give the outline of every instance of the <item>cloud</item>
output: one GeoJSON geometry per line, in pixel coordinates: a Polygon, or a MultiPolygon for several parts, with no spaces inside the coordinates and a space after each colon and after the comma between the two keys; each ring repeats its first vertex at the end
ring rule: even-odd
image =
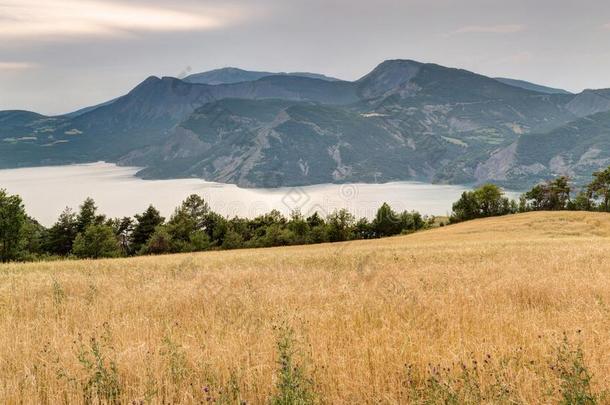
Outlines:
{"type": "Polygon", "coordinates": [[[11,38],[57,36],[73,36],[92,35],[99,36],[118,35],[135,32],[158,31],[183,31],[216,29],[234,22],[242,17],[241,10],[230,8],[199,8],[189,11],[146,5],[129,5],[100,0],[0,0],[0,38],[11,38]]]}
{"type": "Polygon", "coordinates": [[[525,27],[523,25],[515,24],[510,24],[506,25],[501,25],[481,26],[475,25],[462,27],[453,32],[456,34],[481,33],[502,34],[518,33],[525,30],[525,27]]]}
{"type": "Polygon", "coordinates": [[[610,23],[608,23],[604,25],[603,26],[602,28],[606,30],[610,30],[610,23]]]}
{"type": "Polygon", "coordinates": [[[36,67],[36,65],[31,63],[23,62],[4,62],[0,61],[0,71],[13,71],[31,69],[36,67]]]}

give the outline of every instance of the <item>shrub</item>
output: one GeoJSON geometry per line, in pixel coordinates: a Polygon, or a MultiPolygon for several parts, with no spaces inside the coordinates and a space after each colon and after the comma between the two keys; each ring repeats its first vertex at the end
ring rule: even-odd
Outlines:
{"type": "Polygon", "coordinates": [[[296,363],[295,358],[294,339],[292,329],[285,327],[280,327],[280,335],[277,344],[279,359],[278,381],[276,385],[277,393],[268,401],[273,405],[306,405],[315,403],[315,395],[313,389],[313,384],[311,380],[307,378],[303,366],[296,363]]]}
{"type": "Polygon", "coordinates": [[[561,405],[593,405],[597,403],[597,396],[593,393],[590,385],[592,377],[587,368],[584,361],[584,355],[581,347],[572,348],[568,339],[564,334],[564,339],[558,350],[556,363],[551,367],[556,373],[561,383],[561,405]]]}
{"type": "Polygon", "coordinates": [[[84,404],[94,403],[99,403],[120,404],[121,385],[116,363],[113,359],[108,359],[107,351],[112,351],[110,330],[107,325],[104,325],[104,332],[99,340],[95,337],[91,338],[88,346],[81,343],[78,354],[78,358],[86,373],[86,377],[82,382],[84,404]]]}

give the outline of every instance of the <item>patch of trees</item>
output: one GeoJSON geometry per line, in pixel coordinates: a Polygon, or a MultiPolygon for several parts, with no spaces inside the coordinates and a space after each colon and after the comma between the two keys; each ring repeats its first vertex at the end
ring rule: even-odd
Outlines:
{"type": "Polygon", "coordinates": [[[577,193],[573,196],[574,188],[569,177],[561,176],[536,185],[532,189],[521,195],[519,201],[509,200],[505,195],[502,189],[492,184],[486,184],[472,191],[463,193],[460,199],[454,204],[450,222],[454,223],[473,219],[527,212],[532,211],[559,211],[563,210],[580,211],[593,211],[610,212],[610,167],[604,170],[593,173],[593,179],[590,183],[579,189],[577,193]]]}
{"type": "Polygon", "coordinates": [[[516,212],[517,208],[515,201],[512,201],[505,197],[504,192],[498,186],[491,184],[486,184],[472,191],[464,192],[459,200],[453,204],[453,212],[450,221],[455,223],[473,219],[505,215],[516,212]]]}
{"type": "Polygon", "coordinates": [[[347,210],[336,211],[324,217],[316,212],[307,217],[296,211],[287,217],[276,211],[250,219],[237,217],[227,218],[212,211],[204,199],[197,195],[190,195],[167,220],[152,204],[143,212],[131,218],[109,218],[99,213],[95,203],[91,198],[86,199],[76,212],[69,208],[65,209],[51,227],[45,228],[26,214],[21,198],[0,189],[0,260],[4,262],[34,260],[53,257],[105,258],[229,249],[266,247],[309,244],[377,238],[413,232],[428,227],[434,222],[434,218],[423,217],[417,212],[396,212],[387,204],[383,204],[372,221],[365,218],[357,219],[347,210]]]}

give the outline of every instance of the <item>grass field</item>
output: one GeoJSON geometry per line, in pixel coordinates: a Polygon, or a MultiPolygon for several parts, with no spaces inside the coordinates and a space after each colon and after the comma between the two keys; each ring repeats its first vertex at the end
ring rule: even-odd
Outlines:
{"type": "Polygon", "coordinates": [[[292,391],[309,391],[309,399],[324,403],[555,403],[574,395],[604,403],[603,391],[610,386],[610,215],[591,213],[532,213],[470,222],[396,238],[331,245],[250,250],[129,259],[4,265],[0,267],[0,403],[244,403],[266,403],[293,382],[292,391]]]}

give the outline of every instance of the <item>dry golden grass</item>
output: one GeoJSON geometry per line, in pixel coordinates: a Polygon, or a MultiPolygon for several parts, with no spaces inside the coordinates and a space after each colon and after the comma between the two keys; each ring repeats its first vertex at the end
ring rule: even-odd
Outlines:
{"type": "Polygon", "coordinates": [[[99,343],[106,371],[114,360],[121,402],[205,402],[208,396],[221,401],[232,384],[238,388],[242,399],[250,403],[264,403],[273,392],[278,368],[276,348],[279,326],[288,325],[295,331],[299,359],[303,361],[320,400],[327,403],[406,403],[414,376],[425,376],[432,365],[459,371],[459,362],[482,364],[475,380],[487,388],[499,377],[510,392],[510,400],[525,403],[548,403],[558,400],[556,373],[550,368],[565,332],[572,342],[582,344],[595,391],[610,387],[610,215],[590,213],[534,213],[476,221],[397,238],[332,245],[250,250],[116,260],[14,264],[0,267],[0,403],[81,403],[85,384],[94,373],[78,353],[91,353],[91,347],[99,343]]]}

